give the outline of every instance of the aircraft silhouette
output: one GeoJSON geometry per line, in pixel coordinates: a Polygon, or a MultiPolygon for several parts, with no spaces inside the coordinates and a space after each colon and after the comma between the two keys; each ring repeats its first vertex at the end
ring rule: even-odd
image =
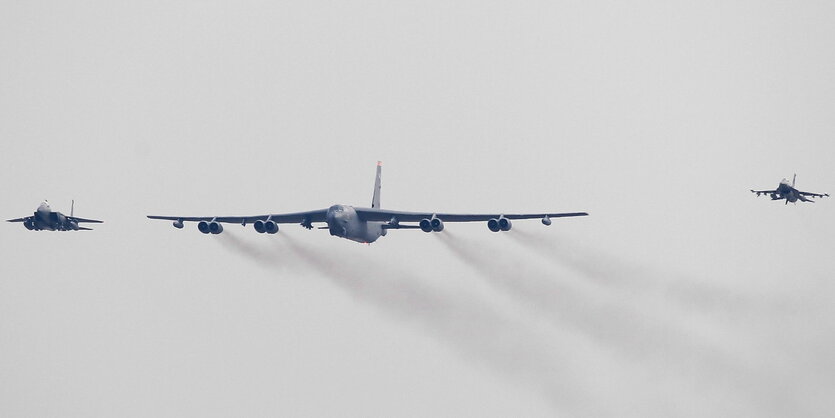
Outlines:
{"type": "Polygon", "coordinates": [[[780,200],[785,199],[785,204],[790,202],[795,203],[799,200],[805,202],[815,202],[807,197],[828,197],[830,194],[821,194],[801,191],[795,188],[796,175],[795,173],[791,185],[785,177],[775,190],[751,190],[751,192],[757,194],[758,197],[762,194],[766,194],[770,196],[772,200],[780,200]]]}
{"type": "Polygon", "coordinates": [[[32,216],[7,220],[7,222],[22,222],[25,229],[38,231],[42,230],[59,231],[92,230],[91,228],[81,227],[78,223],[102,223],[104,221],[74,217],[74,200],[72,203],[70,216],[66,216],[60,212],[53,211],[47,201],[41,203],[32,216]]]}
{"type": "Polygon", "coordinates": [[[551,225],[551,218],[585,216],[587,212],[557,213],[530,213],[520,214],[498,213],[476,214],[453,214],[430,212],[411,212],[380,209],[381,174],[381,162],[378,162],[371,208],[342,205],[334,205],[328,208],[294,213],[257,215],[253,216],[213,216],[201,217],[148,215],[150,219],[172,220],[175,228],[182,229],[185,222],[197,222],[198,230],[205,234],[220,234],[223,230],[223,223],[253,224],[254,229],[259,233],[276,234],[279,229],[279,224],[297,223],[308,229],[313,229],[313,223],[326,223],[318,229],[328,229],[331,235],[362,243],[370,243],[385,235],[389,229],[420,229],[425,232],[441,232],[444,228],[445,222],[463,222],[486,221],[488,227],[492,232],[509,231],[512,226],[511,220],[532,219],[539,218],[544,225],[551,225]]]}

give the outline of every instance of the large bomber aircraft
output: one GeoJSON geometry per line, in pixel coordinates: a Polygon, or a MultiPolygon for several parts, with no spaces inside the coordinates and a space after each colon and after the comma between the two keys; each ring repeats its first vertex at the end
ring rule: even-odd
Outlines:
{"type": "Polygon", "coordinates": [[[785,199],[785,204],[790,202],[795,203],[799,200],[805,202],[815,202],[807,197],[828,197],[830,194],[822,194],[800,191],[795,188],[796,174],[795,174],[790,185],[788,180],[784,178],[775,190],[750,190],[758,196],[762,194],[766,194],[770,196],[772,200],[780,200],[785,199]]]}
{"type": "Polygon", "coordinates": [[[7,220],[7,222],[22,222],[25,229],[38,231],[42,230],[59,231],[92,230],[91,228],[83,227],[79,226],[79,223],[102,223],[104,221],[74,217],[74,200],[72,203],[70,216],[66,216],[60,212],[52,211],[47,201],[43,201],[39,206],[32,216],[7,220]]]}
{"type": "Polygon", "coordinates": [[[173,226],[179,229],[184,228],[184,222],[198,222],[197,227],[202,234],[220,234],[223,230],[223,223],[251,224],[258,233],[276,234],[280,224],[297,223],[308,229],[313,229],[313,223],[325,222],[326,226],[320,226],[319,229],[328,229],[331,235],[362,243],[370,243],[385,235],[389,229],[420,229],[426,233],[443,231],[445,222],[471,222],[484,221],[492,232],[509,231],[512,225],[511,220],[530,219],[540,219],[544,225],[551,225],[551,218],[582,216],[589,215],[585,212],[520,214],[497,213],[481,214],[453,214],[426,212],[411,212],[384,210],[380,207],[381,173],[381,162],[378,162],[371,208],[335,205],[328,208],[294,213],[247,216],[218,216],[200,217],[178,216],[159,216],[151,215],[147,218],[173,221],[173,226]]]}

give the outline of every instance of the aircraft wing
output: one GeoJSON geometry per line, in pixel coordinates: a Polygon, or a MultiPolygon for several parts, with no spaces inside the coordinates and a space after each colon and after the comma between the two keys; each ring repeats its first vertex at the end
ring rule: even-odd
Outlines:
{"type": "Polygon", "coordinates": [[[67,217],[68,220],[74,221],[78,223],[103,223],[103,221],[99,220],[88,219],[76,217],[67,217]]]}
{"type": "Polygon", "coordinates": [[[799,194],[804,196],[819,197],[827,197],[830,195],[828,194],[821,194],[808,192],[798,191],[799,194]]]}
{"type": "Polygon", "coordinates": [[[32,218],[31,216],[29,217],[28,217],[12,219],[7,220],[7,222],[26,222],[32,218]]]}
{"type": "Polygon", "coordinates": [[[327,209],[321,209],[310,211],[281,214],[270,214],[250,216],[221,216],[213,217],[163,216],[149,215],[148,218],[153,219],[177,221],[186,221],[197,222],[204,221],[209,222],[214,221],[224,223],[232,223],[245,224],[252,223],[258,220],[265,221],[268,219],[280,224],[295,223],[300,223],[325,222],[326,218],[327,209]]]}
{"type": "Polygon", "coordinates": [[[423,219],[428,219],[434,216],[445,222],[471,222],[486,221],[503,216],[509,220],[528,219],[556,218],[563,217],[588,216],[587,212],[557,213],[542,213],[520,214],[504,213],[468,214],[458,214],[423,212],[412,212],[384,210],[369,208],[354,208],[360,218],[366,221],[375,221],[388,222],[394,220],[397,222],[419,222],[423,219]]]}
{"type": "Polygon", "coordinates": [[[778,191],[776,190],[753,190],[752,188],[751,192],[757,194],[755,195],[759,196],[762,194],[770,194],[775,193],[778,191]]]}

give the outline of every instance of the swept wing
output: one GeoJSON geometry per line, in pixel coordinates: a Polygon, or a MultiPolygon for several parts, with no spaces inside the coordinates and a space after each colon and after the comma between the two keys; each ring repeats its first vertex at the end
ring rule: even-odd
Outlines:
{"type": "Polygon", "coordinates": [[[248,224],[259,220],[263,221],[270,220],[280,224],[299,223],[325,222],[326,218],[327,209],[316,210],[301,212],[282,214],[270,214],[250,216],[221,216],[213,217],[165,216],[149,215],[148,218],[153,219],[179,221],[183,222],[187,221],[196,222],[204,221],[209,222],[214,221],[222,223],[229,223],[248,224]]]}
{"type": "Polygon", "coordinates": [[[70,216],[66,218],[71,221],[74,221],[78,223],[103,223],[103,221],[99,220],[88,219],[71,216],[70,216]]]}
{"type": "Polygon", "coordinates": [[[436,217],[446,222],[470,222],[487,221],[502,216],[507,219],[513,220],[526,219],[570,217],[581,216],[588,216],[587,212],[555,213],[526,213],[520,214],[504,213],[456,214],[433,212],[409,212],[403,211],[383,210],[371,208],[354,208],[358,215],[365,221],[373,221],[388,222],[393,220],[396,222],[419,222],[423,219],[436,217]]]}
{"type": "Polygon", "coordinates": [[[828,194],[821,194],[809,192],[798,191],[798,195],[799,194],[803,196],[818,197],[827,197],[830,195],[828,194]]]}
{"type": "Polygon", "coordinates": [[[7,220],[7,222],[26,222],[31,219],[32,219],[31,215],[30,217],[28,217],[12,219],[7,220]]]}

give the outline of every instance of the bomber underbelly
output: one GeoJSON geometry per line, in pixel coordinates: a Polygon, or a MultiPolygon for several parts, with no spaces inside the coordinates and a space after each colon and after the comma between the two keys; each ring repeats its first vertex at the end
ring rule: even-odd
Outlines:
{"type": "Polygon", "coordinates": [[[349,228],[347,234],[341,237],[360,243],[371,243],[376,241],[383,233],[382,226],[376,223],[358,222],[360,223],[355,224],[353,228],[349,228]]]}

